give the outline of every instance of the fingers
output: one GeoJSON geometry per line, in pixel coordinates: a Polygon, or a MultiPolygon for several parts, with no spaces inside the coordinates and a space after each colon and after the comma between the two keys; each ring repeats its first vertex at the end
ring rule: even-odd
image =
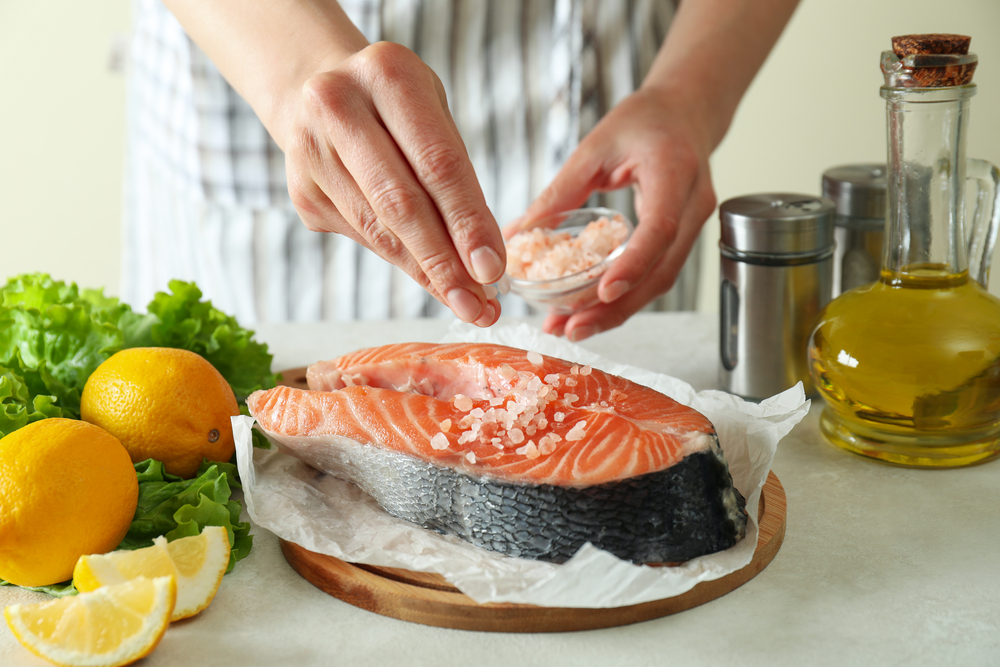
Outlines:
{"type": "Polygon", "coordinates": [[[436,208],[469,274],[481,284],[493,283],[502,276],[505,266],[505,247],[497,224],[489,210],[461,138],[447,108],[436,76],[426,69],[425,80],[415,78],[407,71],[400,71],[405,65],[405,56],[415,58],[409,51],[397,45],[386,44],[371,58],[378,58],[381,76],[394,82],[394,95],[376,95],[373,99],[377,113],[413,171],[414,175],[436,208]],[[396,96],[407,100],[406,108],[397,103],[396,96]]]}
{"type": "Polygon", "coordinates": [[[636,171],[635,203],[638,225],[624,253],[608,270],[602,278],[598,290],[601,300],[606,303],[612,303],[644,281],[653,268],[674,248],[681,226],[694,224],[696,231],[714,209],[715,203],[707,164],[703,164],[692,151],[679,148],[669,153],[659,153],[648,158],[636,171]]]}
{"type": "MultiPolygon", "coordinates": [[[[698,200],[698,204],[685,209],[674,241],[640,284],[611,303],[601,303],[571,315],[547,318],[543,328],[554,335],[565,334],[570,341],[577,342],[620,325],[658,296],[666,292],[673,285],[698,237],[703,223],[714,209],[714,202],[709,212],[705,213],[706,203],[715,201],[710,181],[705,175],[695,187],[695,194],[692,198],[698,200]]],[[[615,264],[619,263],[627,256],[623,254],[615,264]]]]}
{"type": "Polygon", "coordinates": [[[300,133],[289,161],[289,191],[308,228],[344,233],[403,269],[456,313],[463,321],[489,326],[499,317],[500,303],[488,299],[481,285],[499,280],[506,266],[502,235],[487,206],[435,76],[403,46],[380,47],[351,71],[337,71],[314,77],[305,86],[300,133]]]}

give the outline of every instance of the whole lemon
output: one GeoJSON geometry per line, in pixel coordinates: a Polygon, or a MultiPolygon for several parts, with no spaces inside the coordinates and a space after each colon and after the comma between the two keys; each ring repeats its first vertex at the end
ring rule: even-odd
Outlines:
{"type": "Polygon", "coordinates": [[[135,513],[138,497],[137,476],[128,454],[116,438],[97,426],[73,419],[51,418],[37,421],[7,435],[0,442],[0,578],[21,586],[39,586],[55,584],[70,579],[76,562],[81,555],[107,552],[117,547],[127,532],[135,513]]]}
{"type": "Polygon", "coordinates": [[[106,360],[89,376],[81,396],[81,418],[103,428],[120,440],[135,463],[151,458],[162,462],[167,472],[186,478],[194,476],[203,459],[214,461],[229,461],[235,448],[230,417],[239,414],[235,395],[224,378],[207,360],[195,353],[181,349],[151,347],[123,349],[106,360]]]}

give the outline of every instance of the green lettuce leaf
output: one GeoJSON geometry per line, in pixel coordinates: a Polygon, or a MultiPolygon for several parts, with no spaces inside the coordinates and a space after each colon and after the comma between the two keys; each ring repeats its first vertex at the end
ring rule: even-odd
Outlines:
{"type": "Polygon", "coordinates": [[[56,400],[55,396],[40,394],[30,389],[23,376],[24,371],[16,363],[13,368],[0,365],[0,438],[30,423],[49,417],[66,417],[71,416],[54,404],[56,400]]]}
{"type": "Polygon", "coordinates": [[[79,417],[79,396],[89,376],[102,362],[121,348],[124,338],[116,323],[129,308],[97,291],[89,291],[82,296],[74,285],[52,280],[47,274],[27,274],[11,279],[0,291],[0,365],[19,369],[32,394],[52,396],[67,416],[79,417]]]}
{"type": "Polygon", "coordinates": [[[135,464],[139,482],[139,495],[136,513],[128,532],[118,549],[137,549],[152,545],[155,537],[162,535],[170,541],[182,537],[200,534],[204,527],[210,525],[226,527],[231,547],[230,562],[226,572],[231,571],[236,562],[248,555],[252,546],[249,522],[239,522],[242,506],[238,501],[231,499],[232,488],[239,488],[236,466],[229,463],[204,461],[193,479],[187,480],[167,473],[160,462],[151,459],[135,464]]]}
{"type": "MultiPolygon", "coordinates": [[[[52,279],[48,274],[23,274],[10,279],[0,290],[0,365],[14,371],[28,388],[28,401],[33,402],[37,396],[52,397],[48,405],[59,408],[61,416],[78,418],[81,393],[88,377],[105,359],[124,347],[159,346],[187,349],[205,357],[226,379],[241,404],[252,391],[274,387],[281,377],[270,372],[272,358],[265,344],[253,340],[253,331],[242,328],[235,319],[212,306],[193,283],[170,281],[170,293],[158,292],[149,305],[147,314],[137,313],[116,298],[105,296],[102,290],[79,290],[76,285],[52,279]]],[[[13,428],[14,423],[26,422],[23,415],[14,417],[14,408],[7,408],[9,417],[4,428],[13,428]]],[[[43,400],[31,414],[48,414],[43,400]]]]}
{"type": "MultiPolygon", "coordinates": [[[[55,597],[62,597],[79,593],[72,582],[65,582],[48,586],[30,587],[20,587],[27,590],[45,593],[55,597]]],[[[0,578],[0,586],[16,586],[12,584],[0,578]]]]}
{"type": "Polygon", "coordinates": [[[158,292],[147,308],[160,321],[152,323],[132,323],[125,341],[125,347],[137,346],[148,337],[153,345],[186,349],[198,353],[214,365],[230,384],[238,400],[242,401],[253,391],[274,387],[280,378],[270,371],[272,357],[265,344],[254,341],[252,331],[240,327],[236,319],[215,308],[210,301],[201,301],[202,293],[195,284],[176,280],[169,282],[171,293],[158,292]]]}

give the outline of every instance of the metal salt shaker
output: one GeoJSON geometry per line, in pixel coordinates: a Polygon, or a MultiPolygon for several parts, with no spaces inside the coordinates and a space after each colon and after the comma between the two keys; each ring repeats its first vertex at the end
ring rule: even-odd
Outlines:
{"type": "Polygon", "coordinates": [[[820,311],[832,297],[834,240],[834,203],[828,199],[804,194],[768,193],[730,199],[721,205],[720,379],[724,390],[752,400],[765,399],[802,381],[807,395],[815,395],[806,357],[808,339],[820,311]]]}
{"type": "Polygon", "coordinates": [[[836,248],[834,258],[834,296],[859,286],[872,283],[879,279],[882,260],[882,248],[887,208],[887,168],[885,164],[854,164],[829,168],[822,176],[822,195],[833,201],[835,206],[835,233],[836,248]]]}

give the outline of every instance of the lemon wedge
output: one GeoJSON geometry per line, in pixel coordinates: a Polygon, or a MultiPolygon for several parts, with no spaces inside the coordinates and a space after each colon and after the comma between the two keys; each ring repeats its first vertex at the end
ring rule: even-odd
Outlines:
{"type": "Polygon", "coordinates": [[[91,592],[35,604],[16,604],[5,607],[4,616],[11,630],[21,644],[40,657],[60,665],[73,666],[113,667],[131,663],[149,654],[156,646],[168,627],[176,596],[176,586],[172,577],[159,577],[154,579],[138,578],[91,592]]]}
{"type": "Polygon", "coordinates": [[[84,555],[77,561],[73,575],[73,582],[78,591],[93,591],[102,586],[114,585],[142,576],[147,577],[170,576],[175,578],[177,583],[177,599],[171,620],[175,621],[195,615],[207,607],[217,592],[230,559],[230,546],[227,531],[224,527],[208,526],[199,535],[181,538],[168,543],[163,536],[154,539],[154,546],[136,550],[123,550],[101,555],[84,555]]]}

